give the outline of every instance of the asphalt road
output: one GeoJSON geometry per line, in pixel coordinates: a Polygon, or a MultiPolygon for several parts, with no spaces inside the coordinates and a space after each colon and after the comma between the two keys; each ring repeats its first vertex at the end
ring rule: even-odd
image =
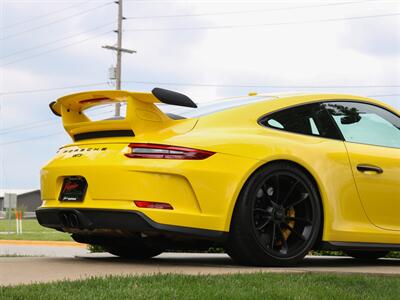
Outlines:
{"type": "Polygon", "coordinates": [[[117,275],[135,275],[169,273],[192,274],[219,274],[262,272],[298,273],[311,272],[381,274],[400,276],[400,260],[381,259],[373,263],[358,262],[350,258],[322,257],[307,257],[303,263],[293,268],[265,268],[238,266],[234,264],[226,254],[198,254],[166,253],[146,261],[133,261],[125,260],[106,254],[87,254],[75,257],[0,257],[0,285],[28,284],[34,282],[48,282],[66,279],[75,280],[94,276],[117,275]]]}

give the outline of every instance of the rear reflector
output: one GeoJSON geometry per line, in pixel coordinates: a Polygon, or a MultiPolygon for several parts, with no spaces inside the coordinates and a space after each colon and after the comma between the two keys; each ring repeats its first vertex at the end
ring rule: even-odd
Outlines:
{"type": "Polygon", "coordinates": [[[134,201],[134,202],[137,207],[144,208],[162,209],[174,210],[173,209],[173,208],[170,204],[166,203],[155,202],[143,201],[134,201]]]}
{"type": "Polygon", "coordinates": [[[165,159],[169,159],[192,160],[200,160],[205,159],[216,153],[214,152],[183,147],[155,144],[133,143],[129,145],[131,152],[124,154],[130,158],[142,158],[165,159]]]}
{"type": "Polygon", "coordinates": [[[108,102],[110,102],[113,100],[109,98],[94,98],[92,99],[82,100],[78,102],[82,104],[91,103],[108,102]]]}

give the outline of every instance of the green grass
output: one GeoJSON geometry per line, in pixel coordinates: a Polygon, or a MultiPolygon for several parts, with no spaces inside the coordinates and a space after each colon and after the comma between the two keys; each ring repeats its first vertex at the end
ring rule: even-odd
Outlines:
{"type": "Polygon", "coordinates": [[[9,231],[9,228],[15,233],[16,227],[15,220],[11,220],[11,228],[8,220],[0,220],[0,240],[30,240],[53,241],[70,241],[72,240],[69,234],[64,233],[44,227],[39,224],[36,219],[27,219],[22,221],[23,223],[23,235],[10,234],[4,233],[9,231]]]}
{"type": "Polygon", "coordinates": [[[400,291],[400,277],[353,275],[303,274],[277,274],[258,273],[254,274],[219,275],[215,276],[165,275],[158,275],[138,277],[117,277],[95,278],[73,282],[67,281],[54,283],[7,287],[0,288],[0,299],[55,299],[59,300],[68,299],[173,299],[261,299],[373,299],[399,299],[400,291]]]}

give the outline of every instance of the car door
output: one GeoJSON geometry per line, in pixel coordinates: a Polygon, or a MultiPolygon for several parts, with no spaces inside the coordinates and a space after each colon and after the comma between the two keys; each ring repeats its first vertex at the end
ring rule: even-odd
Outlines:
{"type": "Polygon", "coordinates": [[[371,104],[356,102],[338,102],[326,102],[326,107],[343,135],[358,192],[365,211],[370,221],[378,227],[389,230],[400,230],[400,117],[384,108],[371,104]]]}

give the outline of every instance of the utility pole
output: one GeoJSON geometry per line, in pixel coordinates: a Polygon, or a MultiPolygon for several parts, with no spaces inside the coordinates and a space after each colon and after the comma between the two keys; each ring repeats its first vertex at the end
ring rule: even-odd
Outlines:
{"type": "MultiPolygon", "coordinates": [[[[119,0],[114,2],[118,5],[118,29],[114,31],[117,33],[117,41],[116,46],[103,46],[103,48],[114,51],[116,51],[117,57],[116,67],[115,72],[115,82],[116,90],[121,90],[121,80],[122,58],[122,52],[131,54],[137,52],[134,50],[126,49],[122,48],[123,19],[125,19],[123,16],[123,0],[119,0]]],[[[121,103],[115,103],[115,117],[120,117],[121,109],[121,103]]]]}

